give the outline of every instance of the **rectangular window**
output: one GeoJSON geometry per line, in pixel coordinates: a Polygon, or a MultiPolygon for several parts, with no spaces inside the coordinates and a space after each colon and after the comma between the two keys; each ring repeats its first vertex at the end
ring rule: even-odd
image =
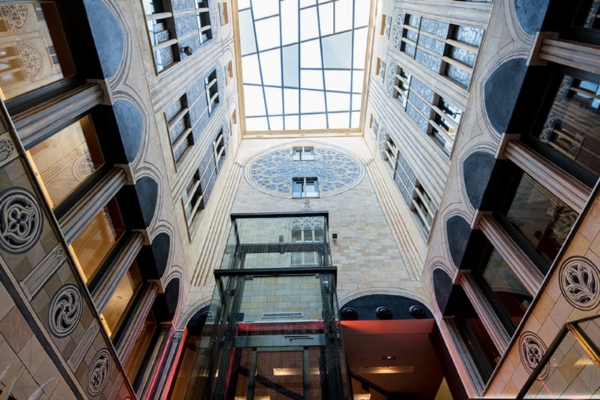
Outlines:
{"type": "Polygon", "coordinates": [[[146,22],[154,57],[155,65],[157,72],[160,72],[179,59],[179,54],[178,41],[173,29],[174,27],[173,13],[166,10],[162,0],[143,0],[144,11],[146,15],[146,22]]]}
{"type": "Polygon", "coordinates": [[[414,188],[414,192],[411,209],[415,212],[427,236],[429,235],[435,214],[437,208],[430,196],[418,181],[417,181],[414,188]]]}
{"type": "Polygon", "coordinates": [[[192,228],[194,220],[204,208],[203,194],[201,184],[199,172],[197,170],[188,184],[182,197],[188,228],[192,228]]]}
{"type": "Polygon", "coordinates": [[[123,222],[116,201],[113,197],[107,204],[92,220],[75,239],[69,247],[84,281],[87,282],[93,277],[110,251],[125,231],[123,222]]]}
{"type": "Polygon", "coordinates": [[[209,7],[208,0],[198,0],[196,4],[196,9],[198,25],[198,28],[200,32],[200,40],[201,44],[205,43],[212,38],[212,33],[210,17],[210,11],[209,7]]]}
{"type": "Polygon", "coordinates": [[[158,324],[151,310],[150,311],[134,343],[133,347],[128,356],[123,366],[130,382],[135,382],[136,378],[142,368],[145,359],[154,337],[158,324]]]}
{"type": "Polygon", "coordinates": [[[165,115],[167,122],[171,146],[175,162],[179,164],[189,147],[193,145],[194,141],[192,133],[192,127],[190,119],[187,94],[184,94],[166,110],[165,115]]]}
{"type": "Polygon", "coordinates": [[[381,28],[380,35],[385,35],[388,39],[390,36],[391,24],[392,18],[393,17],[385,15],[382,15],[381,28]]]}
{"type": "Polygon", "coordinates": [[[433,112],[433,120],[429,121],[432,129],[430,133],[448,155],[451,153],[462,114],[463,111],[454,106],[448,101],[440,97],[437,104],[431,106],[433,112]]]}
{"type": "Polygon", "coordinates": [[[217,135],[213,143],[213,150],[215,165],[218,172],[222,164],[222,162],[225,157],[225,143],[222,129],[217,135]]]}
{"type": "Polygon", "coordinates": [[[2,32],[2,45],[0,49],[0,97],[5,101],[61,80],[67,77],[75,75],[75,69],[70,56],[70,52],[63,34],[56,5],[52,2],[18,2],[2,4],[2,18],[0,22],[0,32],[2,32]]]}
{"type": "Polygon", "coordinates": [[[402,31],[402,38],[398,50],[404,53],[432,71],[444,75],[465,88],[469,87],[470,82],[478,52],[483,36],[483,30],[460,25],[455,25],[415,15],[406,14],[402,31]]]}
{"type": "Polygon", "coordinates": [[[395,77],[394,94],[394,98],[398,99],[401,104],[403,109],[406,109],[407,102],[411,79],[411,75],[404,69],[399,66],[397,73],[395,77]]]}
{"type": "Polygon", "coordinates": [[[217,74],[215,69],[205,79],[205,90],[206,98],[208,106],[209,115],[211,115],[216,108],[219,103],[219,96],[218,89],[217,74]]]}
{"type": "Polygon", "coordinates": [[[385,79],[386,64],[383,60],[382,62],[381,60],[379,69],[378,74],[384,81],[385,79]]]}
{"type": "Polygon", "coordinates": [[[315,158],[314,148],[311,146],[303,146],[301,147],[294,147],[293,150],[293,157],[292,157],[294,161],[305,161],[314,160],[315,158]]]}
{"type": "Polygon", "coordinates": [[[372,124],[372,128],[373,132],[377,137],[378,131],[378,123],[377,119],[373,119],[372,124]]]}
{"type": "Polygon", "coordinates": [[[27,153],[36,172],[48,201],[53,208],[59,204],[97,170],[104,164],[104,160],[92,121],[90,116],[86,116],[77,121],[30,149],[27,153]]]}
{"type": "Polygon", "coordinates": [[[230,60],[227,64],[225,68],[226,81],[228,81],[225,83],[229,83],[229,82],[233,77],[233,67],[232,60],[230,60]]]}
{"type": "Polygon", "coordinates": [[[134,262],[118,284],[116,289],[103,310],[101,315],[101,319],[105,328],[112,338],[123,322],[127,312],[132,302],[142,283],[142,277],[136,262],[134,262]]]}
{"type": "Polygon", "coordinates": [[[237,123],[237,114],[236,110],[233,110],[232,115],[232,121],[233,125],[236,125],[237,123]]]}
{"type": "Polygon", "coordinates": [[[220,10],[221,24],[222,26],[227,24],[229,23],[228,16],[228,6],[227,2],[224,2],[219,4],[220,10]]]}
{"type": "Polygon", "coordinates": [[[318,179],[315,177],[308,177],[298,178],[293,178],[292,198],[315,197],[319,197],[318,183],[318,179]]]}
{"type": "MultiPolygon", "coordinates": [[[[304,229],[292,229],[292,243],[324,243],[323,230],[321,229],[302,228],[304,229]]],[[[291,252],[291,265],[314,266],[322,265],[319,252],[310,252],[305,251],[301,252],[291,252]]]]}

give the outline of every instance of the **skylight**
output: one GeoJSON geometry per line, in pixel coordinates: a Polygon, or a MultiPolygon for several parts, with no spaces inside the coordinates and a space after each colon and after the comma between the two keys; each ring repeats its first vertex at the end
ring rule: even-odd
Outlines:
{"type": "Polygon", "coordinates": [[[340,129],[359,128],[370,8],[370,0],[311,0],[238,0],[240,38],[246,123],[246,131],[328,129],[340,129]]]}

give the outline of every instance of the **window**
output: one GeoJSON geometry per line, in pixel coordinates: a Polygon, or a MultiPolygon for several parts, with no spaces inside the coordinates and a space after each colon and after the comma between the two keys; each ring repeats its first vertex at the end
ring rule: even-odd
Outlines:
{"type": "Polygon", "coordinates": [[[214,161],[218,172],[220,169],[223,161],[225,157],[225,144],[224,140],[223,131],[221,130],[217,135],[213,143],[214,161]]]}
{"type": "Polygon", "coordinates": [[[232,116],[231,117],[233,125],[236,125],[237,123],[237,113],[235,109],[234,109],[232,113],[232,116]]]}
{"type": "Polygon", "coordinates": [[[383,16],[382,14],[382,23],[381,28],[380,35],[385,35],[388,39],[390,36],[391,25],[392,17],[384,14],[383,16]]]}
{"type": "Polygon", "coordinates": [[[573,163],[580,167],[586,172],[596,177],[595,181],[600,173],[600,139],[597,133],[597,128],[600,123],[600,77],[594,76],[589,79],[584,79],[574,76],[560,74],[556,80],[560,80],[550,93],[554,96],[552,104],[543,121],[539,121],[537,130],[531,135],[536,139],[537,145],[548,152],[566,159],[568,163],[573,163]]]}
{"type": "MultiPolygon", "coordinates": [[[[299,229],[292,229],[292,242],[297,243],[324,243],[324,234],[322,229],[315,229],[308,227],[304,227],[299,229]]],[[[322,265],[319,252],[310,251],[312,252],[291,252],[291,265],[314,266],[322,265]]]]}
{"type": "Polygon", "coordinates": [[[193,145],[194,141],[192,133],[192,127],[190,119],[187,95],[184,94],[166,110],[165,117],[167,121],[170,141],[175,162],[178,165],[189,147],[193,145]]]}
{"type": "Polygon", "coordinates": [[[314,160],[315,158],[314,147],[304,146],[302,147],[294,147],[293,150],[293,155],[292,157],[294,161],[303,161],[314,160]]]}
{"type": "Polygon", "coordinates": [[[30,149],[27,153],[42,185],[47,200],[53,208],[59,204],[105,163],[90,115],[86,116],[77,121],[30,149]]]}
{"type": "Polygon", "coordinates": [[[435,205],[430,196],[418,181],[417,181],[414,188],[414,193],[411,208],[411,210],[415,212],[426,234],[429,235],[437,207],[435,205]]]}
{"type": "Polygon", "coordinates": [[[450,155],[452,150],[458,128],[462,114],[462,110],[455,106],[445,99],[440,96],[427,86],[414,77],[402,67],[398,67],[398,72],[395,77],[394,97],[400,102],[401,106],[422,131],[430,135],[443,150],[446,154],[450,155]]]}
{"type": "Polygon", "coordinates": [[[198,25],[198,28],[200,32],[200,43],[202,44],[212,39],[212,34],[210,16],[210,12],[208,0],[199,0],[196,4],[196,9],[198,25]]]}
{"type": "Polygon", "coordinates": [[[232,60],[230,60],[226,65],[225,69],[226,83],[228,84],[233,77],[233,69],[232,60]]]}
{"type": "Polygon", "coordinates": [[[182,197],[188,228],[191,228],[196,217],[204,207],[203,195],[202,190],[199,172],[197,170],[188,184],[182,197]]]}
{"type": "Polygon", "coordinates": [[[318,179],[315,177],[304,177],[298,178],[293,178],[292,193],[292,198],[315,197],[319,197],[318,184],[318,179]]]}
{"type": "Polygon", "coordinates": [[[481,43],[483,35],[483,30],[471,27],[455,25],[406,13],[402,33],[402,39],[398,49],[421,64],[435,72],[446,76],[463,87],[468,88],[478,52],[478,48],[481,43]]]}
{"type": "Polygon", "coordinates": [[[220,10],[221,24],[222,26],[227,24],[229,23],[228,16],[228,6],[227,2],[224,2],[219,4],[220,10]]]}
{"type": "Polygon", "coordinates": [[[384,80],[385,80],[385,76],[386,64],[385,62],[378,58],[378,64],[377,75],[378,75],[384,80]]]}
{"type": "Polygon", "coordinates": [[[158,327],[158,323],[151,310],[145,321],[143,326],[139,332],[132,349],[129,354],[123,366],[130,381],[135,385],[136,377],[142,370],[143,362],[148,354],[148,350],[152,344],[155,332],[158,327]]]}
{"type": "Polygon", "coordinates": [[[214,71],[208,75],[205,79],[205,90],[206,98],[208,106],[209,115],[211,115],[219,103],[219,97],[218,88],[217,75],[216,70],[212,70],[214,71]]]}
{"type": "Polygon", "coordinates": [[[93,277],[110,251],[123,234],[125,230],[116,200],[114,198],[107,203],[75,239],[69,247],[78,268],[84,281],[87,282],[93,277]]]}
{"type": "Polygon", "coordinates": [[[144,0],[143,5],[146,16],[146,20],[154,57],[156,70],[160,72],[173,63],[178,60],[179,54],[179,50],[177,45],[178,41],[173,30],[174,22],[173,17],[173,13],[166,11],[162,0],[144,0]]]}
{"type": "Polygon", "coordinates": [[[127,312],[131,305],[134,298],[142,284],[142,277],[136,262],[134,261],[127,272],[122,278],[101,314],[101,319],[105,328],[110,336],[114,338],[115,334],[123,322],[127,312]]]}
{"type": "Polygon", "coordinates": [[[373,132],[377,137],[378,131],[378,124],[379,126],[377,119],[374,119],[373,117],[372,124],[372,128],[373,132]]]}
{"type": "Polygon", "coordinates": [[[74,75],[76,71],[71,60],[68,47],[62,31],[57,9],[53,2],[2,3],[2,19],[0,23],[0,31],[2,35],[2,45],[0,49],[0,97],[5,101],[74,75]]]}

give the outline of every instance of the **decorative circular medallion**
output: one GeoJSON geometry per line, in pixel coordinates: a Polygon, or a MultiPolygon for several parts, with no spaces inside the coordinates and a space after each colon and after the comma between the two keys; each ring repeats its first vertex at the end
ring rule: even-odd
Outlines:
{"type": "Polygon", "coordinates": [[[109,374],[111,366],[111,356],[107,349],[102,349],[97,352],[89,366],[87,377],[87,391],[92,396],[98,396],[105,388],[108,382],[110,374],[109,374]]]}
{"type": "Polygon", "coordinates": [[[19,60],[23,71],[25,75],[28,80],[33,80],[41,72],[42,66],[42,56],[33,46],[23,43],[15,47],[17,51],[19,60]]]}
{"type": "Polygon", "coordinates": [[[83,302],[80,290],[75,284],[64,284],[56,293],[53,297],[49,307],[48,321],[50,329],[54,336],[61,338],[66,337],[74,331],[80,320],[83,308],[83,302]]]}
{"type": "MultiPolygon", "coordinates": [[[[521,361],[528,372],[531,373],[536,369],[547,350],[547,348],[542,339],[537,335],[532,332],[524,332],[520,338],[520,353],[521,361]]],[[[547,375],[548,369],[548,364],[540,372],[539,377],[543,378],[547,375]]]]}
{"type": "Polygon", "coordinates": [[[590,310],[598,306],[600,299],[599,290],[598,286],[600,282],[600,273],[597,267],[587,258],[579,256],[574,256],[569,258],[562,264],[559,274],[559,286],[564,296],[572,306],[581,310],[590,310]]]}
{"type": "Polygon", "coordinates": [[[41,234],[43,223],[42,212],[35,198],[30,192],[23,188],[19,187],[12,187],[4,190],[0,194],[0,248],[11,253],[24,253],[34,246],[41,234]]]}
{"type": "Polygon", "coordinates": [[[401,45],[402,41],[402,36],[404,17],[404,13],[399,13],[401,14],[398,14],[395,20],[393,30],[393,39],[394,47],[398,50],[400,50],[401,45]]]}
{"type": "Polygon", "coordinates": [[[364,167],[351,156],[336,150],[315,145],[314,152],[314,160],[304,161],[293,161],[292,156],[292,148],[273,151],[259,157],[250,163],[246,171],[246,178],[250,184],[259,190],[280,197],[290,198],[292,191],[292,179],[296,177],[318,177],[319,197],[325,197],[334,195],[350,189],[360,183],[364,175],[364,167]]]}
{"type": "Polygon", "coordinates": [[[341,310],[342,319],[347,320],[355,320],[358,318],[358,314],[357,310],[351,307],[346,307],[341,310]]]}
{"type": "Polygon", "coordinates": [[[0,139],[0,162],[5,160],[9,158],[12,154],[14,150],[14,146],[11,140],[7,139],[0,139]]]}
{"type": "Polygon", "coordinates": [[[414,305],[410,307],[409,308],[409,313],[413,318],[418,319],[424,318],[426,317],[426,313],[424,309],[423,308],[419,306],[414,305]]]}
{"type": "Polygon", "coordinates": [[[385,320],[390,319],[393,317],[392,312],[389,308],[384,306],[381,306],[376,309],[376,316],[380,319],[381,319],[385,320]]]}

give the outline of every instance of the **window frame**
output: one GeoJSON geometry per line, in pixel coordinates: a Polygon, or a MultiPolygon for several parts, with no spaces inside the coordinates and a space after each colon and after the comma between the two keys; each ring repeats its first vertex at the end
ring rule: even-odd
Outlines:
{"type": "Polygon", "coordinates": [[[292,150],[292,161],[315,161],[315,151],[313,146],[294,146],[292,150]]]}
{"type": "Polygon", "coordinates": [[[318,182],[318,177],[292,177],[292,198],[294,199],[299,198],[297,199],[310,198],[319,198],[320,194],[318,182]],[[293,190],[297,184],[301,184],[301,192],[293,190]],[[312,184],[314,188],[314,192],[310,192],[307,190],[309,184],[312,184]],[[314,195],[307,195],[310,193],[314,193],[314,195]],[[301,193],[298,197],[297,193],[301,193]]]}
{"type": "Polygon", "coordinates": [[[213,37],[211,21],[210,9],[209,0],[195,0],[195,12],[198,25],[198,30],[200,38],[200,43],[202,45],[210,41],[213,37]]]}

